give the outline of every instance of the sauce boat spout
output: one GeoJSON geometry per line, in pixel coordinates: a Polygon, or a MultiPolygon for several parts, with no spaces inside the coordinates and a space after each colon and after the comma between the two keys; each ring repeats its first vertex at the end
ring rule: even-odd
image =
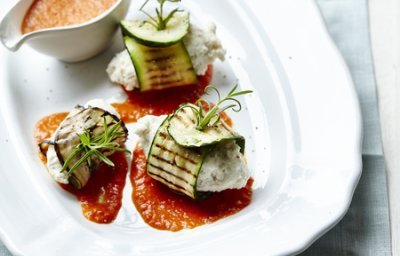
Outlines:
{"type": "Polygon", "coordinates": [[[28,35],[23,35],[21,31],[21,27],[24,16],[26,12],[32,4],[33,0],[21,0],[7,13],[3,19],[0,24],[0,39],[3,45],[7,48],[12,51],[17,51],[26,40],[36,35],[36,33],[32,33],[28,35]]]}

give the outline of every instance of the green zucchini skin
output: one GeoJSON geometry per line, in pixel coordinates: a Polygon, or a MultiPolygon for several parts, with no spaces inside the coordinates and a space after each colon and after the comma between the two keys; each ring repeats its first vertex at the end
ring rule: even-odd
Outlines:
{"type": "Polygon", "coordinates": [[[189,31],[190,26],[189,17],[189,13],[185,12],[176,12],[168,23],[166,29],[162,30],[158,30],[146,20],[125,20],[121,21],[121,26],[123,34],[133,38],[140,43],[147,46],[152,47],[167,47],[177,43],[182,40],[184,36],[186,36],[189,31]]]}
{"type": "MultiPolygon", "coordinates": [[[[216,125],[202,131],[195,130],[195,114],[189,107],[185,108],[180,107],[174,114],[168,116],[159,127],[154,137],[147,156],[146,170],[148,175],[172,189],[180,193],[182,193],[194,199],[200,200],[205,198],[212,193],[197,191],[197,181],[205,159],[219,143],[229,140],[234,140],[241,149],[241,154],[244,154],[245,146],[245,141],[244,137],[238,134],[222,121],[216,125]],[[178,140],[171,135],[176,133],[178,140]],[[183,142],[183,145],[178,142],[183,142]]],[[[190,107],[197,107],[191,104],[190,107]]]]}
{"type": "Polygon", "coordinates": [[[181,107],[170,117],[167,129],[169,134],[179,146],[193,148],[198,148],[217,144],[223,141],[230,140],[236,140],[236,142],[241,148],[241,153],[244,154],[245,146],[245,138],[229,127],[222,119],[215,125],[203,128],[205,130],[196,130],[196,115],[192,108],[199,109],[196,105],[190,104],[186,104],[185,106],[181,107]]]}
{"type": "Polygon", "coordinates": [[[197,76],[194,69],[189,55],[182,41],[168,47],[160,48],[149,47],[139,43],[134,39],[128,36],[124,36],[124,42],[133,63],[140,86],[140,91],[159,90],[175,87],[197,84],[197,76]]]}
{"type": "Polygon", "coordinates": [[[147,157],[146,170],[148,175],[176,191],[184,194],[194,199],[201,199],[209,194],[196,191],[196,185],[199,173],[201,169],[204,160],[210,148],[200,148],[194,149],[181,147],[170,137],[167,131],[168,116],[160,126],[154,138],[147,157]]]}

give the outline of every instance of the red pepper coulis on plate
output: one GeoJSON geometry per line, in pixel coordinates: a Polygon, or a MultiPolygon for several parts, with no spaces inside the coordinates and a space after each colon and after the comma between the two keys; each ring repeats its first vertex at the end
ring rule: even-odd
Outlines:
{"type": "Polygon", "coordinates": [[[209,66],[204,76],[198,76],[198,83],[193,85],[183,86],[157,91],[140,92],[136,90],[132,91],[125,91],[128,97],[124,103],[117,103],[113,105],[120,114],[123,121],[127,123],[131,122],[135,122],[140,118],[146,115],[160,115],[173,113],[181,104],[189,102],[193,103],[201,97],[204,93],[205,88],[209,85],[212,79],[212,66],[209,66]]]}
{"type": "Polygon", "coordinates": [[[220,219],[236,213],[243,209],[250,204],[252,196],[252,187],[253,180],[249,179],[246,186],[239,190],[234,189],[212,194],[210,197],[200,201],[196,201],[184,195],[179,194],[171,190],[163,184],[153,179],[146,174],[146,157],[142,149],[136,148],[133,154],[132,166],[130,176],[133,187],[132,199],[137,209],[146,223],[155,228],[162,230],[177,231],[188,228],[194,228],[208,223],[212,223],[220,219]]]}

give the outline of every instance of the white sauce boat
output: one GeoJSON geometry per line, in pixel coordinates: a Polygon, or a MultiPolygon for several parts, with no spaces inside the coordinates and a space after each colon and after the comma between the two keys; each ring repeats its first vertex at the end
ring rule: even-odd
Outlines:
{"type": "Polygon", "coordinates": [[[93,19],[81,24],[62,27],[56,27],[34,31],[26,34],[22,34],[21,26],[26,13],[34,0],[20,0],[5,16],[0,24],[0,40],[6,48],[12,51],[16,51],[25,43],[41,53],[48,55],[67,62],[76,62],[88,59],[103,51],[111,42],[111,40],[118,28],[119,22],[126,14],[131,0],[118,0],[112,7],[93,19]]]}

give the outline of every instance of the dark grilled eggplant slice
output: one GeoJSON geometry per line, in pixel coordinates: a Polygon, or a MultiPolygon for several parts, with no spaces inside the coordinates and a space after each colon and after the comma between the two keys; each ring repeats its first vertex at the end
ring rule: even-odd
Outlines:
{"type": "Polygon", "coordinates": [[[41,153],[41,154],[46,155],[48,149],[50,145],[54,145],[54,142],[51,140],[46,140],[48,139],[41,141],[38,145],[39,149],[41,153]]]}
{"type": "MultiPolygon", "coordinates": [[[[90,107],[86,108],[79,106],[77,106],[60,125],[55,134],[53,143],[56,155],[62,167],[69,156],[76,146],[80,144],[80,140],[79,135],[86,131],[89,131],[92,137],[98,136],[104,132],[104,119],[106,122],[109,128],[121,121],[118,117],[110,113],[103,109],[95,107],[90,107]]],[[[69,182],[75,189],[80,189],[86,185],[91,175],[91,171],[99,164],[94,158],[90,163],[91,164],[85,163],[79,166],[69,177],[69,182]]],[[[121,126],[118,128],[121,135],[117,137],[115,141],[120,144],[122,144],[126,141],[128,132],[123,122],[121,122],[121,126]]],[[[66,167],[69,168],[73,166],[79,158],[79,155],[66,167]]],[[[102,154],[107,155],[113,154],[113,152],[106,151],[102,154]]]]}

